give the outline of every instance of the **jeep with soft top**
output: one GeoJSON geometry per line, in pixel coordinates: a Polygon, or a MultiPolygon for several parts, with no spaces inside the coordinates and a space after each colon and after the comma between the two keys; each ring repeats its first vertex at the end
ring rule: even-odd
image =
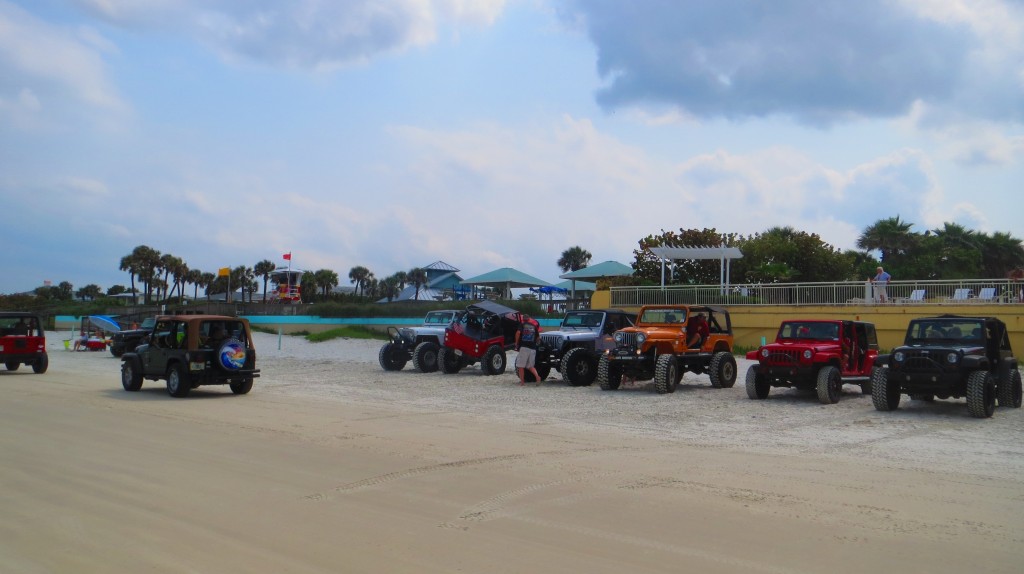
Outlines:
{"type": "Polygon", "coordinates": [[[746,376],[746,389],[749,399],[766,399],[771,387],[790,387],[802,390],[816,390],[819,401],[824,404],[833,404],[839,401],[844,384],[859,384],[862,394],[871,394],[870,379],[879,347],[874,324],[859,321],[814,319],[783,321],[773,342],[747,353],[746,358],[758,362],[749,367],[746,376]]]}
{"type": "Polygon", "coordinates": [[[400,371],[410,359],[415,368],[424,373],[438,371],[438,353],[444,339],[445,328],[455,319],[459,312],[454,310],[436,310],[428,312],[421,326],[397,328],[392,326],[388,327],[388,333],[391,340],[383,345],[378,354],[379,363],[385,371],[400,371]]]}
{"type": "Polygon", "coordinates": [[[952,315],[943,315],[938,317],[918,318],[909,323],[903,345],[876,358],[876,370],[872,379],[872,403],[879,412],[898,409],[902,394],[908,394],[911,399],[930,402],[936,398],[943,399],[965,397],[969,414],[979,419],[993,416],[997,398],[1000,407],[1020,408],[1022,403],[1022,382],[1017,360],[1013,355],[1005,323],[996,317],[967,317],[952,315]]]}
{"type": "Polygon", "coordinates": [[[467,366],[480,362],[482,372],[486,375],[498,375],[504,373],[507,363],[507,352],[515,348],[515,335],[525,318],[520,312],[492,301],[485,300],[471,304],[445,330],[443,345],[438,352],[438,363],[442,372],[448,374],[455,373],[467,366]]]}
{"type": "Polygon", "coordinates": [[[0,312],[0,361],[8,371],[16,371],[22,364],[31,366],[34,373],[39,374],[45,373],[48,367],[48,359],[45,336],[39,316],[33,313],[19,312],[0,312]]]}
{"type": "Polygon", "coordinates": [[[144,380],[165,380],[168,394],[174,397],[185,397],[194,388],[204,385],[229,385],[232,392],[241,395],[249,392],[259,371],[256,367],[256,353],[248,320],[243,318],[214,315],[173,315],[156,317],[152,332],[146,341],[133,351],[122,354],[122,384],[125,391],[140,391],[144,380]]]}
{"type": "Polygon", "coordinates": [[[634,326],[618,330],[613,334],[614,348],[606,351],[599,360],[597,380],[602,390],[618,390],[624,377],[637,381],[653,380],[655,391],[660,394],[671,393],[675,391],[685,372],[689,371],[698,374],[708,373],[713,388],[728,388],[734,385],[736,378],[736,360],[732,353],[733,336],[729,312],[722,307],[675,305],[649,305],[641,308],[634,326]]]}
{"type": "Polygon", "coordinates": [[[635,315],[621,310],[608,309],[606,310],[582,310],[568,311],[562,321],[558,330],[541,333],[541,343],[537,350],[536,368],[543,379],[553,369],[558,370],[564,380],[572,386],[590,386],[596,377],[598,361],[602,353],[613,346],[612,334],[616,331],[634,325],[635,315]]]}

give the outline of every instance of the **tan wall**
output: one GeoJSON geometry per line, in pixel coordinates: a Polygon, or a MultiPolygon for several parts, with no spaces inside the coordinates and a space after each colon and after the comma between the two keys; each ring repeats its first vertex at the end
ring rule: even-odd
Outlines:
{"type": "MultiPolygon", "coordinates": [[[[909,305],[836,306],[735,306],[729,308],[735,336],[735,345],[744,349],[759,346],[762,336],[767,340],[773,340],[779,325],[784,319],[817,318],[837,318],[866,321],[874,324],[878,333],[880,348],[889,349],[902,344],[908,322],[913,318],[952,314],[967,316],[995,316],[1006,323],[1015,355],[1024,357],[1024,305],[988,304],[953,305],[943,304],[913,304],[909,305]]],[[[590,308],[603,309],[610,307],[610,291],[597,291],[592,298],[590,308]]],[[[640,308],[627,308],[626,311],[638,311],[640,308]]]]}

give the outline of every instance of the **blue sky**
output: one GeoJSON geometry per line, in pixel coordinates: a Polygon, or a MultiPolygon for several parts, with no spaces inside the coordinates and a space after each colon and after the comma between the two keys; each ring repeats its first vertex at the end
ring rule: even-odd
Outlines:
{"type": "Polygon", "coordinates": [[[952,221],[977,230],[1024,236],[1020,191],[1024,170],[1024,5],[1020,0],[750,0],[621,2],[617,0],[0,0],[0,200],[3,206],[0,294],[30,290],[47,281],[106,287],[130,281],[117,267],[120,259],[140,243],[180,257],[191,267],[209,271],[292,255],[299,269],[334,269],[346,284],[351,267],[365,265],[379,278],[441,259],[459,268],[465,278],[508,265],[553,282],[561,272],[555,264],[563,249],[580,244],[594,259],[631,262],[639,238],[666,230],[707,227],[747,235],[783,225],[814,233],[840,249],[854,249],[858,234],[877,220],[898,215],[920,232],[952,221]]]}

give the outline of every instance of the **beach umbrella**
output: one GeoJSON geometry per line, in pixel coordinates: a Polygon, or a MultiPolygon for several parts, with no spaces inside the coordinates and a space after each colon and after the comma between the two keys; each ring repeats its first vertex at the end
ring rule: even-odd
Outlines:
{"type": "Polygon", "coordinates": [[[89,323],[94,327],[103,330],[103,331],[113,333],[121,330],[120,326],[112,317],[104,315],[92,315],[88,317],[89,323]]]}

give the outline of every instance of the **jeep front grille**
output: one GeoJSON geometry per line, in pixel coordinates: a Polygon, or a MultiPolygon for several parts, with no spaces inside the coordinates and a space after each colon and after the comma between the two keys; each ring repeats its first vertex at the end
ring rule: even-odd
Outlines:
{"type": "Polygon", "coordinates": [[[803,352],[803,349],[785,349],[781,350],[772,351],[767,358],[763,360],[770,365],[797,365],[800,361],[800,357],[803,352]]]}
{"type": "Polygon", "coordinates": [[[553,349],[557,349],[561,348],[562,344],[562,339],[561,335],[557,334],[541,334],[541,340],[542,344],[547,347],[553,349]]]}
{"type": "Polygon", "coordinates": [[[905,359],[901,364],[901,369],[922,372],[942,372],[945,358],[949,351],[943,350],[904,350],[905,359]]]}
{"type": "Polygon", "coordinates": [[[619,347],[626,347],[635,348],[637,345],[637,333],[633,332],[628,332],[624,333],[620,333],[619,336],[621,339],[621,343],[617,343],[619,347]]]}

